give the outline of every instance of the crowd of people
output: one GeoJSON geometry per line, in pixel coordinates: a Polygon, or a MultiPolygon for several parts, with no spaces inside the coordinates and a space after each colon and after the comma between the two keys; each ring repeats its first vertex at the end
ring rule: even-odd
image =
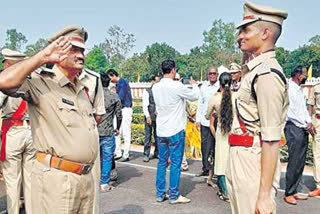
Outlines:
{"type": "MultiPolygon", "coordinates": [[[[145,118],[145,129],[144,162],[150,161],[152,134],[155,141],[154,158],[158,159],[155,188],[156,192],[155,200],[160,203],[168,200],[170,204],[187,203],[192,201],[179,192],[181,170],[188,170],[185,147],[193,147],[193,155],[202,157],[202,171],[196,176],[206,176],[208,186],[218,186],[218,196],[221,200],[230,202],[232,213],[243,214],[253,213],[264,214],[275,213],[276,207],[274,198],[280,181],[279,149],[283,131],[288,145],[289,158],[286,175],[286,188],[284,200],[291,205],[308,198],[296,192],[304,169],[309,133],[313,138],[314,174],[317,188],[309,193],[310,197],[320,196],[320,84],[313,86],[307,109],[301,86],[307,80],[306,69],[300,65],[292,71],[290,80],[286,79],[281,67],[275,57],[275,45],[281,34],[282,25],[288,14],[284,11],[245,2],[243,20],[237,27],[238,31],[237,42],[243,54],[242,66],[232,63],[226,71],[213,66],[209,67],[206,80],[200,84],[191,78],[188,84],[182,84],[175,61],[168,59],[161,63],[162,77],[152,76],[151,85],[143,94],[143,111],[145,118]],[[167,166],[170,170],[168,190],[166,183],[167,166]],[[213,180],[214,175],[217,179],[216,184],[213,180]]],[[[2,49],[4,70],[0,74],[0,105],[2,117],[0,161],[7,195],[7,209],[9,214],[18,214],[23,195],[26,213],[100,213],[99,202],[100,194],[113,190],[110,181],[117,178],[115,159],[122,162],[130,161],[132,102],[130,85],[113,68],[99,74],[84,68],[86,41],[89,35],[83,27],[70,26],[54,34],[49,40],[49,45],[29,59],[23,53],[8,49],[2,49]],[[124,142],[123,153],[120,144],[122,135],[124,142]]]]}

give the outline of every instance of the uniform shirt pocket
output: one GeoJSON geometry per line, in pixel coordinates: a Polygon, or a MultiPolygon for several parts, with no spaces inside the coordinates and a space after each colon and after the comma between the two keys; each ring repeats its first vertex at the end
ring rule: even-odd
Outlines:
{"type": "Polygon", "coordinates": [[[73,105],[62,103],[64,102],[59,102],[57,103],[60,116],[60,118],[67,127],[78,127],[80,126],[81,118],[79,115],[78,109],[73,105]]]}

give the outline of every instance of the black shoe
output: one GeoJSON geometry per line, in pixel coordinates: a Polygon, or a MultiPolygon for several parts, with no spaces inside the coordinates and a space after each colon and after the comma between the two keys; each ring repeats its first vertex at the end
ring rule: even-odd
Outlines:
{"type": "Polygon", "coordinates": [[[116,156],[115,154],[114,159],[114,160],[118,160],[122,158],[122,154],[121,156],[116,156]]]}
{"type": "Polygon", "coordinates": [[[201,173],[196,175],[196,177],[204,177],[209,175],[209,172],[202,171],[204,172],[201,173]]]}
{"type": "Polygon", "coordinates": [[[154,153],[152,157],[154,159],[158,159],[158,153],[154,153]]]}

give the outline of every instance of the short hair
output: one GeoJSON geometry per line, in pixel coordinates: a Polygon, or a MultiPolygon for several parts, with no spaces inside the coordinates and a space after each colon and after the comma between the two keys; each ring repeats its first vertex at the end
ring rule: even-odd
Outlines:
{"type": "Polygon", "coordinates": [[[295,67],[291,73],[291,78],[297,77],[296,76],[297,74],[301,75],[303,71],[304,66],[300,65],[296,66],[298,67],[295,67]]]}
{"type": "Polygon", "coordinates": [[[271,38],[274,44],[276,44],[276,43],[280,36],[282,32],[282,26],[276,23],[267,21],[258,21],[254,23],[257,27],[261,29],[262,28],[268,28],[271,33],[272,33],[271,38]]]}
{"type": "Polygon", "coordinates": [[[172,69],[176,67],[176,65],[175,61],[171,60],[166,60],[162,62],[161,67],[163,74],[168,74],[170,73],[172,69]]]}
{"type": "Polygon", "coordinates": [[[103,88],[104,87],[109,87],[110,81],[110,79],[107,72],[102,72],[100,76],[103,88]]]}
{"type": "Polygon", "coordinates": [[[112,69],[108,69],[110,70],[106,70],[108,71],[106,72],[108,76],[117,76],[118,78],[119,75],[116,70],[112,69]]]}
{"type": "Polygon", "coordinates": [[[213,66],[209,66],[207,73],[209,73],[213,68],[218,74],[218,68],[217,67],[212,65],[213,66]]]}

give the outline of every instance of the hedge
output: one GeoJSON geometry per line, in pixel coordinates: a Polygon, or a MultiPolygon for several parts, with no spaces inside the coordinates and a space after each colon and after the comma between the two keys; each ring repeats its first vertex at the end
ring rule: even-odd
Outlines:
{"type": "MultiPolygon", "coordinates": [[[[306,162],[305,160],[306,165],[308,165],[312,166],[313,164],[312,142],[311,138],[310,140],[309,138],[308,150],[307,148],[306,162]]],[[[288,162],[288,148],[286,144],[285,146],[281,147],[280,151],[281,157],[280,155],[281,161],[282,162],[288,162]]]]}
{"type": "Polygon", "coordinates": [[[144,122],[144,114],[140,113],[133,113],[132,118],[132,124],[144,124],[145,120],[144,122]]]}
{"type": "Polygon", "coordinates": [[[145,135],[144,130],[145,132],[144,128],[144,124],[131,124],[131,140],[133,144],[144,145],[144,137],[145,135]]]}

